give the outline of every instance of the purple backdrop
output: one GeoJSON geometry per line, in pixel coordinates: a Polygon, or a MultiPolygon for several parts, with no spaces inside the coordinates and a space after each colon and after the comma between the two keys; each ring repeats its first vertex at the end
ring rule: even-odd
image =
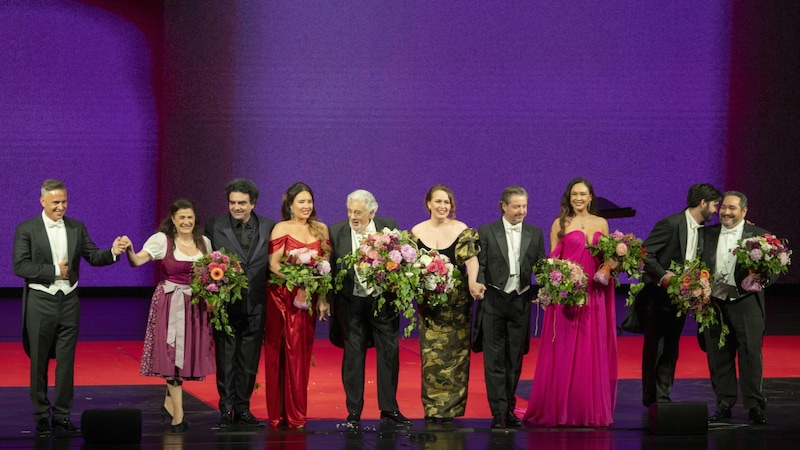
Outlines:
{"type": "MultiPolygon", "coordinates": [[[[124,10],[111,1],[6,0],[0,20],[0,168],[6,194],[0,251],[10,261],[14,225],[40,212],[38,187],[44,178],[55,177],[67,182],[70,198],[68,215],[85,220],[98,245],[108,246],[117,234],[129,234],[139,248],[173,199],[183,195],[198,202],[202,217],[226,212],[223,187],[230,178],[242,176],[255,180],[263,193],[256,210],[277,220],[281,195],[289,184],[302,179],[315,189],[319,219],[330,224],[345,218],[345,194],[360,187],[376,193],[382,214],[393,216],[406,228],[427,217],[422,198],[432,184],[443,182],[455,190],[459,218],[474,226],[497,219],[499,192],[510,183],[524,186],[530,193],[528,221],[548,230],[567,182],[578,175],[591,179],[598,195],[638,211],[634,218],[612,220],[610,226],[645,237],[657,219],[684,208],[687,186],[700,181],[747,192],[748,187],[734,184],[737,169],[725,166],[731,133],[729,113],[732,18],[728,1],[610,1],[597,4],[538,2],[338,2],[145,2],[149,8],[124,10]]],[[[82,270],[82,286],[148,286],[153,284],[152,268],[130,269],[125,263],[106,268],[82,270]]],[[[778,233],[789,232],[794,220],[763,215],[760,223],[778,233]]],[[[19,287],[22,282],[8,270],[0,272],[0,287],[19,287]]]]}

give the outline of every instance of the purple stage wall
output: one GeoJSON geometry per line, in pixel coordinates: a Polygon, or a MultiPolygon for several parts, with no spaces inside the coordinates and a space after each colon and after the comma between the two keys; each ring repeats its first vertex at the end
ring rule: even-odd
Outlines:
{"type": "MultiPolygon", "coordinates": [[[[291,182],[303,180],[315,189],[319,219],[330,224],[345,218],[345,195],[356,188],[370,189],[378,198],[381,214],[394,216],[405,229],[426,218],[423,195],[434,183],[446,183],[455,191],[459,218],[474,226],[497,219],[499,194],[506,185],[520,184],[530,191],[528,222],[548,230],[558,211],[558,202],[568,180],[579,175],[591,179],[597,195],[637,211],[635,218],[613,219],[609,226],[645,237],[657,220],[684,207],[687,186],[702,181],[750,193],[756,222],[782,236],[793,237],[797,214],[783,215],[764,201],[774,197],[762,189],[763,177],[744,176],[739,165],[755,148],[740,141],[748,104],[758,103],[760,90],[752,90],[744,103],[730,91],[731,81],[746,89],[752,70],[731,44],[745,42],[759,27],[736,29],[729,1],[628,2],[615,0],[588,5],[569,2],[289,2],[270,1],[142,2],[139,9],[109,1],[5,0],[0,15],[0,165],[5,194],[0,246],[9,270],[0,271],[0,287],[22,286],[9,268],[14,225],[40,212],[38,186],[45,177],[65,180],[71,197],[68,215],[84,220],[98,245],[108,246],[117,234],[129,234],[139,248],[174,199],[183,195],[199,203],[201,217],[225,213],[224,184],[233,177],[251,177],[262,190],[256,211],[278,220],[280,197],[291,182]]],[[[109,268],[83,268],[81,286],[152,286],[152,268],[130,269],[124,262],[109,268]]],[[[796,131],[789,131],[787,140],[756,140],[756,156],[773,161],[797,146],[796,131]]],[[[787,167],[797,169],[797,156],[791,156],[787,167]]],[[[735,1],[740,12],[750,3],[735,1]]]]}

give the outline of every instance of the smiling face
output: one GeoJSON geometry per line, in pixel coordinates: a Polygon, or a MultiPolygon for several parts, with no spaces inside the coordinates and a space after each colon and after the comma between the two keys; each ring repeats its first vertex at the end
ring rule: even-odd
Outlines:
{"type": "Polygon", "coordinates": [[[514,225],[523,221],[527,213],[528,196],[514,194],[510,196],[508,203],[502,203],[501,207],[503,211],[503,216],[510,224],[514,225]]]}
{"type": "Polygon", "coordinates": [[[255,205],[251,201],[249,194],[238,192],[231,192],[228,197],[229,209],[231,216],[235,219],[245,223],[249,221],[255,205]]]}
{"type": "Polygon", "coordinates": [[[310,192],[306,191],[302,191],[296,195],[290,206],[293,218],[307,220],[312,214],[314,210],[314,205],[313,198],[310,192]]]}
{"type": "Polygon", "coordinates": [[[437,190],[432,192],[431,199],[427,202],[427,206],[432,218],[444,220],[451,215],[452,205],[452,200],[448,193],[442,190],[437,190]]]}
{"type": "Polygon", "coordinates": [[[743,221],[747,212],[747,207],[742,208],[740,202],[740,198],[734,195],[728,195],[723,198],[721,206],[719,208],[720,223],[726,228],[730,229],[735,227],[743,221]]]}
{"type": "Polygon", "coordinates": [[[195,223],[195,213],[193,209],[189,208],[183,208],[176,211],[172,216],[172,221],[178,233],[178,234],[191,235],[194,229],[195,223]]]}
{"type": "Polygon", "coordinates": [[[587,210],[593,198],[588,187],[583,183],[577,183],[570,189],[570,204],[576,214],[587,210]]]}
{"type": "Polygon", "coordinates": [[[63,218],[67,208],[67,194],[65,189],[57,189],[46,192],[44,196],[40,197],[40,202],[43,208],[45,214],[51,221],[57,221],[63,218]]]}

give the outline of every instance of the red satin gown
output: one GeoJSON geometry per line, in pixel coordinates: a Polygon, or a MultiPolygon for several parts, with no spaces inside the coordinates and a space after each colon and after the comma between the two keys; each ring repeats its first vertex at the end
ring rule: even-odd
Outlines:
{"type": "MultiPolygon", "coordinates": [[[[291,428],[304,427],[307,421],[307,392],[316,322],[316,315],[314,306],[309,310],[302,310],[292,304],[297,290],[289,291],[285,286],[270,283],[267,287],[267,303],[264,353],[265,357],[265,385],[268,419],[271,427],[277,427],[284,421],[291,428]]],[[[306,244],[286,235],[269,242],[269,254],[283,247],[283,255],[294,249],[306,247],[315,250],[321,254],[321,243],[317,241],[306,244]]],[[[315,297],[313,305],[317,303],[315,297]]]]}

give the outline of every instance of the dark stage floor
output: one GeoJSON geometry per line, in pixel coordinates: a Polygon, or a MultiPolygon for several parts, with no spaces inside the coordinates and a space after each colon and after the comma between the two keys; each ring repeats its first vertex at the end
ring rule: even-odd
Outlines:
{"type": "MultiPolygon", "coordinates": [[[[76,400],[73,410],[133,408],[142,410],[142,441],[135,445],[88,445],[82,437],[64,438],[36,438],[26,388],[0,388],[3,405],[0,427],[0,448],[36,448],[40,449],[103,448],[243,449],[258,448],[315,449],[440,449],[444,450],[473,449],[557,449],[600,450],[623,449],[777,449],[794,447],[800,415],[800,378],[765,379],[765,389],[770,402],[767,409],[768,424],[764,426],[748,425],[746,412],[741,407],[735,410],[732,425],[709,427],[707,434],[673,435],[653,433],[648,424],[647,411],[639,405],[640,381],[621,380],[614,425],[607,429],[564,428],[554,429],[526,427],[512,430],[491,430],[489,419],[458,419],[452,426],[428,425],[420,418],[408,427],[393,426],[374,420],[363,420],[361,430],[350,430],[339,420],[311,420],[305,431],[233,428],[223,432],[216,427],[218,411],[188,394],[185,398],[187,418],[193,423],[191,429],[183,434],[170,434],[168,425],[160,425],[159,405],[153,403],[163,395],[163,386],[92,386],[76,387],[76,400]]],[[[674,402],[703,402],[714,405],[708,380],[684,379],[675,381],[674,402]]],[[[527,397],[529,382],[520,386],[519,396],[527,397]]],[[[77,412],[72,421],[81,422],[77,412]]]]}

